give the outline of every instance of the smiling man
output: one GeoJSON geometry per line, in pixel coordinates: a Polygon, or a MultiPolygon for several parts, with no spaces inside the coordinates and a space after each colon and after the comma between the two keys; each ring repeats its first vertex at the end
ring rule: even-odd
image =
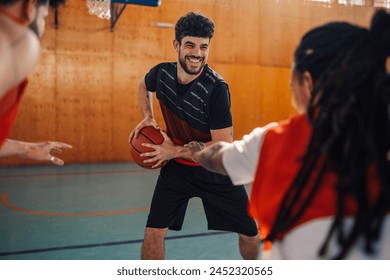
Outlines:
{"type": "Polygon", "coordinates": [[[182,150],[184,145],[192,141],[197,141],[207,146],[218,141],[232,142],[233,138],[232,116],[230,109],[230,95],[226,81],[207,65],[210,42],[214,32],[214,24],[210,19],[198,13],[190,12],[179,19],[176,25],[173,46],[178,55],[178,61],[162,63],[152,68],[148,74],[140,80],[138,91],[139,102],[144,118],[131,133],[130,137],[136,137],[142,128],[149,125],[159,128],[153,116],[151,92],[156,92],[164,118],[167,133],[163,133],[165,140],[162,145],[143,144],[155,151],[142,154],[145,158],[145,162],[153,162],[156,169],[167,159],[169,163],[162,167],[156,186],[146,227],[142,251],[142,259],[164,259],[164,238],[168,229],[181,231],[189,198],[198,197],[202,200],[208,223],[208,229],[229,231],[238,233],[240,252],[244,259],[256,259],[259,251],[259,242],[255,221],[247,214],[248,198],[244,185],[236,188],[228,177],[208,171],[186,157],[182,150]]]}

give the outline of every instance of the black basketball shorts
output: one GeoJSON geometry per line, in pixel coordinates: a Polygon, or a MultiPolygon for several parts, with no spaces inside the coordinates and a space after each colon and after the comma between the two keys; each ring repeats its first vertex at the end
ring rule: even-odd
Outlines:
{"type": "Polygon", "coordinates": [[[185,215],[189,199],[194,197],[198,197],[202,200],[208,224],[208,229],[236,232],[248,236],[254,236],[258,234],[256,223],[249,215],[247,211],[248,203],[248,197],[244,186],[234,186],[229,177],[210,172],[199,166],[189,166],[181,164],[171,160],[167,165],[162,168],[159,176],[153,196],[147,223],[147,227],[156,228],[168,228],[172,230],[181,230],[185,215]]]}

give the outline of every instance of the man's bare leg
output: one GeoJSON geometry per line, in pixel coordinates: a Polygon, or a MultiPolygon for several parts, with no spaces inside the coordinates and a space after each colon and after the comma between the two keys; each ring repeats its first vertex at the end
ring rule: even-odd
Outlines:
{"type": "Polygon", "coordinates": [[[144,260],[163,260],[165,256],[165,252],[164,239],[167,232],[167,228],[148,228],[148,226],[145,230],[144,238],[141,251],[141,259],[144,260]]]}
{"type": "Polygon", "coordinates": [[[239,235],[239,245],[240,253],[241,255],[244,260],[254,260],[258,259],[259,252],[260,248],[260,240],[258,236],[259,235],[253,236],[248,236],[240,234],[239,235]]]}

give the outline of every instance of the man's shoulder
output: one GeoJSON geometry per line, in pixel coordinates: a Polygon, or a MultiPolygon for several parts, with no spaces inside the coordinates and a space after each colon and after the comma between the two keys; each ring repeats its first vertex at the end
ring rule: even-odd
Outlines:
{"type": "Polygon", "coordinates": [[[160,69],[170,70],[171,69],[176,69],[177,65],[177,63],[175,62],[163,62],[158,64],[154,67],[156,67],[160,69]]]}
{"type": "Polygon", "coordinates": [[[213,83],[217,83],[218,84],[223,83],[227,84],[226,83],[222,76],[213,69],[208,65],[206,65],[205,68],[205,76],[210,79],[213,83]]]}
{"type": "Polygon", "coordinates": [[[177,67],[175,62],[163,62],[154,66],[150,71],[150,73],[155,73],[155,75],[160,75],[158,74],[164,73],[169,76],[173,79],[174,78],[174,74],[177,72],[176,67],[177,67]]]}

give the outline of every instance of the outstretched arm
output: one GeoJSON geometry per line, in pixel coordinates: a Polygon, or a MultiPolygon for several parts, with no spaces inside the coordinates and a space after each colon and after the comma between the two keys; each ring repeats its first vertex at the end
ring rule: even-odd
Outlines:
{"type": "Polygon", "coordinates": [[[207,169],[214,172],[229,176],[232,181],[235,185],[247,184],[253,182],[261,150],[262,143],[265,133],[269,128],[277,125],[277,123],[272,123],[264,127],[255,129],[249,134],[244,136],[241,140],[237,140],[232,143],[228,143],[221,141],[213,144],[207,147],[201,143],[195,141],[191,142],[184,146],[183,153],[186,153],[188,157],[197,162],[207,169]]]}
{"type": "MultiPolygon", "coordinates": [[[[145,146],[153,149],[154,151],[141,154],[142,157],[150,157],[150,159],[145,159],[144,163],[157,162],[151,167],[154,168],[160,166],[163,161],[172,159],[173,158],[181,158],[189,160],[195,161],[192,155],[186,147],[189,144],[182,146],[174,144],[167,134],[163,131],[161,131],[164,137],[164,142],[160,145],[155,145],[147,143],[142,144],[145,146]]],[[[212,145],[217,142],[221,141],[230,142],[233,140],[232,127],[222,129],[212,130],[211,133],[212,140],[205,143],[193,141],[204,147],[212,145]]]]}
{"type": "Polygon", "coordinates": [[[225,142],[221,141],[214,143],[207,147],[204,143],[193,141],[186,145],[183,149],[187,150],[188,156],[192,158],[193,161],[198,162],[205,168],[210,171],[224,175],[228,175],[228,174],[223,164],[222,158],[224,149],[232,144],[225,142]]]}
{"type": "Polygon", "coordinates": [[[60,153],[64,150],[72,149],[72,146],[68,144],[60,142],[50,142],[52,141],[45,142],[33,143],[7,139],[3,145],[0,149],[0,157],[16,156],[29,159],[43,161],[49,161],[56,165],[63,165],[64,161],[58,157],[51,155],[60,153]]]}

